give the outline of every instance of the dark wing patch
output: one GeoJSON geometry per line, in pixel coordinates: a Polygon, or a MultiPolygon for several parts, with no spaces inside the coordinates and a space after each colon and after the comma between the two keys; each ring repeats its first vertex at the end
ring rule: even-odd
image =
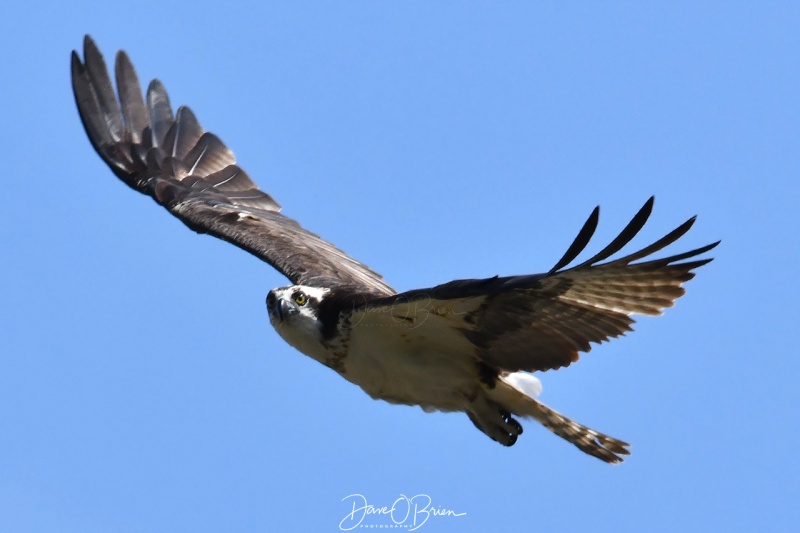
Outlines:
{"type": "Polygon", "coordinates": [[[136,73],[127,55],[121,51],[117,54],[115,70],[119,99],[115,93],[103,58],[93,41],[87,35],[84,41],[84,63],[76,52],[72,52],[72,81],[75,98],[83,124],[95,150],[121,180],[139,192],[149,195],[196,232],[214,235],[246,250],[278,269],[294,283],[326,287],[347,286],[379,297],[396,293],[379,275],[318,236],[302,228],[297,222],[280,214],[280,206],[266,193],[262,191],[236,163],[234,153],[214,134],[204,131],[189,107],[180,107],[174,116],[165,88],[158,80],[151,81],[144,99],[136,73]]]}
{"type": "Polygon", "coordinates": [[[600,343],[628,332],[634,322],[633,314],[658,315],[686,292],[681,285],[695,276],[693,270],[711,261],[707,259],[680,262],[710,251],[718,242],[687,252],[663,258],[635,263],[667,246],[685,234],[695,222],[692,218],[654,243],[625,257],[602,263],[625,246],[640,231],[651,213],[653,202],[652,197],[617,237],[600,252],[581,264],[564,270],[586,247],[597,225],[599,211],[595,209],[564,256],[549,272],[542,274],[455,281],[435,287],[402,293],[370,304],[390,306],[394,309],[420,309],[426,312],[438,308],[450,310],[449,323],[451,327],[459,327],[476,348],[478,359],[484,363],[505,371],[540,371],[562,367],[578,360],[579,352],[591,351],[591,343],[600,343]],[[413,308],[404,304],[410,301],[418,302],[413,308]]]}

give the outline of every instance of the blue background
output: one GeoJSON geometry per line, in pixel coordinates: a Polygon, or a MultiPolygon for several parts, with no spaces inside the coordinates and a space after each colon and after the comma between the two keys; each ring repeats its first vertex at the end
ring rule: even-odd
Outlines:
{"type": "MultiPolygon", "coordinates": [[[[319,2],[235,4],[200,2],[27,2],[6,4],[0,24],[3,167],[0,218],[2,261],[0,321],[0,530],[14,531],[335,531],[348,510],[344,497],[358,492],[377,506],[389,505],[401,495],[429,494],[435,505],[467,515],[433,518],[419,530],[795,531],[800,527],[797,375],[800,130],[800,10],[795,3],[703,2],[319,2]],[[616,468],[591,458],[531,422],[515,447],[504,449],[478,432],[462,414],[434,414],[378,402],[285,344],[269,325],[263,301],[268,290],[287,281],[270,267],[227,243],[195,235],[157,205],[121,184],[93,152],[78,120],[69,82],[69,51],[81,47],[84,32],[92,35],[109,60],[119,47],[128,50],[143,82],[159,76],[176,105],[189,104],[204,125],[234,149],[241,165],[290,215],[380,272],[400,291],[455,279],[546,271],[560,257],[595,204],[602,205],[600,227],[590,252],[605,246],[651,194],[656,196],[655,214],[633,246],[647,244],[696,213],[699,222],[671,251],[677,252],[723,239],[677,306],[658,319],[642,318],[635,333],[594,349],[571,368],[544,374],[544,402],[579,421],[632,443],[633,456],[616,468]]],[[[363,524],[390,524],[386,517],[372,517],[363,524]]]]}

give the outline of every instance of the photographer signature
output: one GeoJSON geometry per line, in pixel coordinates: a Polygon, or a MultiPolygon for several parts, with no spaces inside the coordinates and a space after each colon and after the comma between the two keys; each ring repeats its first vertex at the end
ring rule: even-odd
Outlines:
{"type": "Polygon", "coordinates": [[[403,527],[410,531],[414,531],[421,527],[432,517],[456,517],[465,516],[466,512],[459,513],[453,510],[433,505],[431,497],[425,494],[420,494],[410,497],[401,494],[390,506],[377,506],[369,503],[364,495],[358,494],[353,494],[343,497],[342,502],[352,503],[352,510],[340,521],[339,528],[343,531],[349,531],[360,526],[368,516],[378,516],[388,517],[394,525],[403,527]]]}

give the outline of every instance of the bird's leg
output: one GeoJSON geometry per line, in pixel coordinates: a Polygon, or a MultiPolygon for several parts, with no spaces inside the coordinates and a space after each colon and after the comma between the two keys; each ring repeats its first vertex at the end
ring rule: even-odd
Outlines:
{"type": "Polygon", "coordinates": [[[505,446],[511,446],[516,442],[518,437],[524,430],[517,420],[514,419],[509,412],[490,402],[481,394],[472,401],[470,407],[467,411],[467,415],[476,427],[497,442],[505,446]]]}

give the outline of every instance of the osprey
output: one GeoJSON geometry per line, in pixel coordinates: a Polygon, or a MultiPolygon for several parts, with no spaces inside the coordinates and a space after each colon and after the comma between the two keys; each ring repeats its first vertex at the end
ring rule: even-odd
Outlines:
{"type": "Polygon", "coordinates": [[[695,258],[713,248],[719,242],[657,260],[649,257],[687,233],[694,221],[694,217],[646,248],[606,262],[638,233],[652,212],[653,198],[649,199],[620,234],[598,254],[575,266],[569,266],[588,243],[598,223],[599,208],[595,208],[562,258],[544,274],[457,280],[430,288],[398,293],[375,272],[280,213],[280,205],[258,187],[236,163],[233,152],[213,134],[203,130],[189,107],[180,107],[174,115],[162,83],[152,80],[144,98],[132,63],[122,50],[116,56],[117,99],[102,56],[89,35],[84,38],[84,61],[73,50],[71,63],[72,85],[80,116],[93,148],[126,185],[149,196],[198,233],[209,233],[248,251],[283,273],[293,285],[269,291],[266,301],[270,322],[286,342],[360,387],[372,398],[398,404],[419,406],[426,411],[464,412],[478,429],[502,445],[512,446],[524,429],[515,417],[533,418],[586,453],[613,464],[629,453],[629,444],[579,424],[539,402],[540,382],[531,372],[562,368],[578,360],[578,353],[631,330],[632,314],[658,315],[685,292],[681,285],[695,276],[692,271],[712,260],[695,258]]]}

